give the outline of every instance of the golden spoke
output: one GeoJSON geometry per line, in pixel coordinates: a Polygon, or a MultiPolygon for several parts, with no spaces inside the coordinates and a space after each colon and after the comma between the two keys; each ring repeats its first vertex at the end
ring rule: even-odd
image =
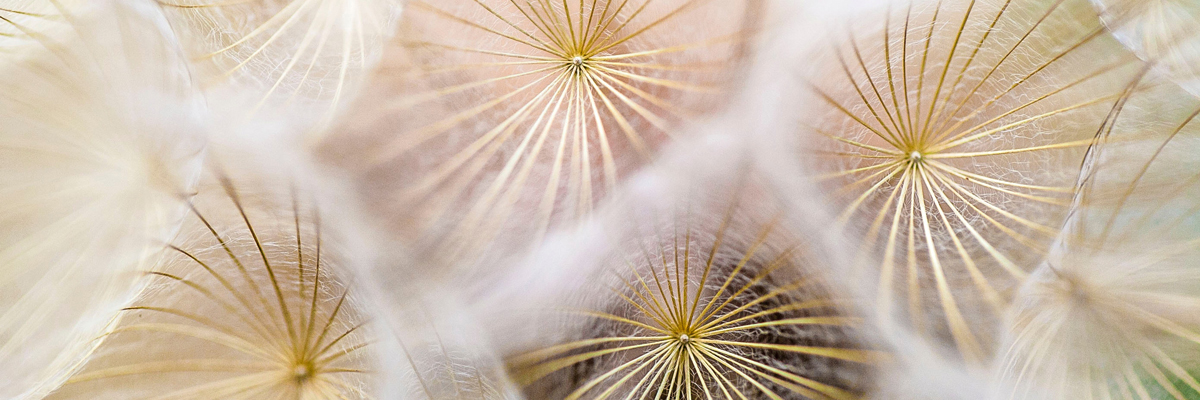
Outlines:
{"type": "MultiPolygon", "coordinates": [[[[750,376],[744,373],[741,369],[736,366],[732,365],[728,362],[723,354],[718,354],[707,346],[698,346],[698,350],[702,353],[709,355],[715,361],[725,366],[728,370],[741,377],[755,387],[763,394],[774,400],[782,400],[782,397],[772,391],[750,376]]],[[[756,373],[759,371],[749,368],[747,369],[756,373]]]]}
{"type": "MultiPolygon", "coordinates": [[[[403,137],[403,141],[398,139],[384,145],[376,151],[372,158],[377,163],[385,161],[411,149],[482,113],[498,106],[506,101],[535,86],[542,81],[553,76],[555,78],[550,85],[543,89],[543,94],[561,79],[561,75],[545,75],[509,93],[458,113],[448,118],[433,124],[426,126],[403,137]]],[[[520,116],[520,112],[511,116],[484,136],[494,135],[520,116]]],[[[525,72],[517,75],[527,75],[533,72],[525,72]]],[[[509,76],[504,79],[515,77],[509,76]]]]}
{"type": "MultiPolygon", "coordinates": [[[[908,167],[904,162],[898,161],[882,165],[892,166],[890,169],[884,169],[862,179],[869,180],[878,175],[886,172],[888,174],[880,179],[867,190],[862,193],[843,210],[838,216],[837,220],[839,224],[845,224],[853,214],[862,204],[866,200],[882,186],[889,181],[898,173],[906,171],[908,167]]],[[[857,186],[859,182],[855,182],[850,185],[857,186]]]]}
{"type": "Polygon", "coordinates": [[[859,97],[868,108],[887,134],[887,136],[880,132],[853,113],[848,110],[829,95],[815,86],[810,84],[812,90],[818,94],[824,100],[877,136],[894,147],[899,148],[903,147],[883,122],[871,107],[870,103],[866,99],[864,94],[858,88],[843,60],[843,68],[858,92],[859,97]]]}
{"type": "MultiPolygon", "coordinates": [[[[971,0],[960,24],[957,30],[949,51],[937,84],[933,94],[933,98],[929,107],[929,111],[920,132],[916,134],[918,140],[924,139],[927,135],[929,125],[933,118],[933,114],[941,94],[944,83],[955,55],[958,49],[961,38],[964,31],[975,6],[975,1],[971,0]]],[[[952,92],[953,87],[949,88],[952,92]]]]}
{"type": "Polygon", "coordinates": [[[786,325],[820,325],[843,326],[850,326],[855,325],[861,321],[857,318],[841,317],[801,317],[799,318],[791,318],[765,322],[734,326],[727,328],[716,329],[716,327],[697,336],[697,338],[704,338],[713,337],[721,334],[764,327],[786,325]]]}
{"type": "MultiPolygon", "coordinates": [[[[974,228],[967,220],[958,207],[954,206],[952,201],[942,189],[942,184],[945,184],[945,178],[933,171],[930,175],[934,178],[930,180],[932,186],[961,224],[984,249],[1008,272],[1015,278],[1022,280],[1028,275],[1001,253],[974,228]]],[[[982,286],[980,288],[987,299],[995,306],[999,305],[999,297],[986,281],[981,279],[982,286]]],[[[968,261],[964,250],[960,246],[959,250],[963,257],[973,278],[977,276],[982,277],[975,267],[973,261],[968,261]]],[[[947,230],[952,232],[956,245],[960,242],[958,236],[949,226],[947,221],[947,230]]],[[[944,220],[946,215],[942,214],[944,220]]]]}
{"type": "Polygon", "coordinates": [[[744,367],[749,371],[799,393],[814,398],[825,396],[834,399],[847,400],[859,398],[853,394],[842,389],[794,374],[789,372],[716,347],[709,347],[711,351],[718,354],[724,359],[744,367]],[[785,377],[787,381],[777,378],[762,372],[754,367],[785,377]]]}
{"type": "MultiPolygon", "coordinates": [[[[888,235],[887,244],[883,253],[884,257],[880,270],[880,279],[877,300],[879,304],[880,314],[889,319],[892,311],[891,306],[894,294],[893,283],[895,272],[895,259],[897,236],[899,232],[901,216],[905,203],[909,203],[910,211],[912,202],[908,195],[911,177],[910,173],[904,173],[889,198],[888,205],[899,191],[899,199],[894,210],[892,223],[888,235]]],[[[887,208],[886,204],[879,212],[874,225],[883,220],[887,208]]],[[[875,238],[871,237],[872,243],[875,238]]]]}
{"type": "MultiPolygon", "coordinates": [[[[1031,250],[1043,255],[1045,251],[1044,245],[1039,243],[1035,240],[1019,233],[995,219],[977,207],[963,195],[966,190],[936,170],[931,171],[940,177],[940,181],[946,185],[950,192],[964,204],[978,215],[1003,232],[1008,236],[1025,245],[1031,250]]],[[[982,201],[977,199],[975,201],[982,201]]]]}
{"type": "MultiPolygon", "coordinates": [[[[566,400],[575,400],[580,398],[587,392],[607,379],[636,364],[648,358],[656,360],[668,359],[667,352],[672,350],[669,346],[663,345],[640,356],[624,363],[593,379],[581,386],[566,397],[566,400]]],[[[609,389],[602,393],[598,398],[605,398],[631,378],[638,372],[650,365],[650,363],[642,363],[616,382],[611,385],[609,389]]]]}
{"type": "Polygon", "coordinates": [[[274,356],[254,344],[236,336],[232,336],[210,328],[190,326],[178,324],[158,323],[143,323],[118,328],[111,331],[107,334],[109,336],[124,332],[155,332],[182,335],[219,345],[236,351],[265,360],[274,361],[274,356]]]}
{"type": "Polygon", "coordinates": [[[922,177],[916,180],[917,186],[914,190],[917,194],[919,207],[921,215],[922,229],[929,258],[934,275],[941,306],[946,315],[946,319],[957,347],[969,363],[983,360],[984,356],[982,348],[963,316],[950,290],[949,286],[930,228],[929,213],[926,207],[925,193],[926,179],[923,167],[917,166],[917,172],[922,177]]]}
{"type": "MultiPolygon", "coordinates": [[[[950,103],[955,92],[953,89],[958,87],[966,75],[966,71],[973,63],[984,44],[991,35],[996,29],[997,25],[1013,0],[1006,0],[991,22],[988,28],[984,30],[980,40],[975,44],[971,54],[956,74],[955,80],[949,87],[945,100],[941,102],[941,107],[928,119],[931,121],[936,121],[941,119],[945,107],[950,103]]],[[[938,123],[939,128],[945,124],[938,123]]]]}
{"type": "Polygon", "coordinates": [[[292,320],[291,315],[275,272],[269,261],[258,235],[250,221],[248,216],[243,207],[240,199],[232,184],[227,177],[221,176],[219,179],[225,191],[226,195],[230,198],[237,209],[254,242],[265,268],[267,272],[278,301],[284,324],[287,329],[289,338],[294,342],[298,340],[292,320]]]}
{"type": "MultiPolygon", "coordinates": [[[[895,131],[889,130],[887,131],[899,137],[895,141],[901,144],[906,145],[911,144],[912,138],[908,136],[902,131],[891,110],[889,110],[875,82],[867,67],[853,33],[847,32],[855,58],[864,76],[881,108],[882,108],[882,113],[888,117],[887,122],[890,122],[895,131]]],[[[864,98],[864,102],[874,114],[874,110],[870,103],[866,103],[864,98]]],[[[852,78],[851,84],[858,85],[852,78]]],[[[880,119],[882,125],[885,122],[880,119]]]]}
{"type": "Polygon", "coordinates": [[[272,326],[262,323],[263,317],[254,312],[256,308],[221,275],[217,273],[206,264],[201,262],[190,253],[172,245],[168,245],[171,249],[185,255],[194,262],[200,265],[209,275],[214,277],[229,293],[235,297],[251,315],[245,316],[232,305],[222,300],[210,290],[190,280],[163,272],[150,272],[149,275],[160,276],[177,281],[199,292],[216,303],[229,312],[237,316],[264,338],[271,337],[269,331],[272,326]]]}
{"type": "MultiPolygon", "coordinates": [[[[967,102],[974,97],[977,92],[1025,42],[1049,16],[1066,0],[1058,0],[1028,29],[1027,29],[1013,45],[988,71],[965,95],[955,108],[948,116],[956,115],[967,102]]],[[[1007,9],[1007,2],[996,18],[999,19],[1007,9]]],[[[994,99],[998,99],[1008,93],[1012,88],[1003,92],[994,99]]],[[[989,107],[992,102],[990,101],[981,106],[980,109],[989,107]]],[[[951,131],[954,129],[943,130],[940,126],[934,130],[941,131],[951,131]]]]}
{"type": "Polygon", "coordinates": [[[550,46],[546,46],[529,42],[510,35],[505,34],[472,21],[462,18],[438,8],[423,1],[418,0],[410,5],[429,11],[436,15],[446,19],[466,25],[512,41],[549,54],[555,56],[566,56],[556,51],[550,46]]]}

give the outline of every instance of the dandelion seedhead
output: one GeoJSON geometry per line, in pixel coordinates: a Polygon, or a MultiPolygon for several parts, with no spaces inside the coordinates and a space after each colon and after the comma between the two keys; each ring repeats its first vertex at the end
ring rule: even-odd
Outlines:
{"type": "Polygon", "coordinates": [[[1102,143],[1090,158],[1081,198],[1053,250],[1015,299],[1001,377],[1012,386],[1011,398],[1139,398],[1190,399],[1200,395],[1195,348],[1200,341],[1200,301],[1200,271],[1196,264],[1200,210],[1195,201],[1200,185],[1200,165],[1194,157],[1200,137],[1200,103],[1190,98],[1176,86],[1150,80],[1143,84],[1144,94],[1133,96],[1115,112],[1103,135],[1131,130],[1140,132],[1138,140],[1102,143]]]}
{"type": "Polygon", "coordinates": [[[171,254],[156,268],[146,273],[147,287],[130,306],[124,308],[117,323],[105,334],[104,342],[83,367],[51,398],[157,398],[288,399],[373,398],[375,361],[370,350],[373,343],[365,304],[355,295],[335,252],[323,241],[320,217],[315,206],[293,193],[290,204],[240,192],[222,176],[221,187],[205,187],[215,192],[202,192],[193,203],[191,218],[179,240],[168,246],[171,254]]]}
{"type": "Polygon", "coordinates": [[[688,212],[679,211],[667,224],[643,230],[628,243],[621,267],[609,270],[608,291],[597,307],[562,311],[580,325],[567,328],[583,337],[513,357],[508,361],[518,382],[527,385],[531,398],[687,398],[820,398],[855,399],[865,390],[868,366],[881,359],[880,353],[863,348],[855,331],[860,321],[844,315],[837,297],[830,295],[819,276],[801,263],[805,246],[790,244],[776,221],[759,224],[747,223],[749,214],[730,209],[719,223],[701,223],[688,212]]]}
{"type": "Polygon", "coordinates": [[[476,253],[506,231],[505,239],[535,244],[556,221],[570,221],[584,215],[631,170],[644,163],[669,136],[672,126],[720,105],[724,87],[734,77],[757,18],[758,0],[617,1],[611,0],[530,1],[456,0],[435,2],[413,1],[407,6],[396,47],[378,75],[385,84],[348,118],[343,131],[333,135],[323,149],[333,163],[346,167],[364,179],[372,206],[435,254],[453,259],[476,253]]]}
{"type": "Polygon", "coordinates": [[[873,262],[869,280],[877,282],[876,310],[886,317],[898,312],[916,332],[953,344],[969,363],[987,362],[995,342],[994,331],[1014,288],[1045,255],[1067,213],[1084,156],[1106,118],[1142,65],[1122,48],[1089,13],[1089,5],[1082,1],[947,0],[914,2],[892,6],[882,18],[883,31],[846,31],[812,81],[815,117],[798,120],[803,136],[801,152],[834,203],[846,205],[837,212],[844,233],[860,245],[860,258],[873,262]]]}

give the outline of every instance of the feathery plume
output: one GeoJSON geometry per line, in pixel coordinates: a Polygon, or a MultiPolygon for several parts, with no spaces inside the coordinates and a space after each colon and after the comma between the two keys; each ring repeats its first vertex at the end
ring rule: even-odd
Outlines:
{"type": "Polygon", "coordinates": [[[1191,399],[1199,396],[1200,340],[1200,270],[1196,264],[1198,233],[1200,165],[1194,157],[1200,140],[1200,102],[1157,75],[1140,84],[1142,89],[1117,105],[1101,133],[1106,136],[1131,131],[1139,132],[1138,140],[1104,141],[1091,152],[1078,201],[1049,255],[1022,288],[1014,302],[1000,375],[1005,398],[1086,399],[1131,398],[1191,399]]]}
{"type": "Polygon", "coordinates": [[[81,2],[75,1],[54,2],[44,1],[6,1],[0,4],[0,39],[0,53],[9,59],[15,59],[44,50],[38,43],[59,34],[70,25],[63,11],[78,8],[81,2]]]}
{"type": "Polygon", "coordinates": [[[836,213],[840,232],[859,248],[861,284],[874,282],[875,312],[886,318],[896,313],[914,332],[954,346],[965,361],[979,366],[991,358],[999,321],[1015,288],[1044,255],[1066,216],[1083,157],[1108,112],[1143,65],[1107,34],[1085,1],[946,0],[890,5],[880,22],[881,30],[846,30],[805,78],[814,100],[797,121],[798,157],[833,204],[841,207],[836,213]]]}
{"type": "Polygon", "coordinates": [[[404,310],[390,319],[396,323],[394,330],[401,348],[405,374],[401,379],[400,398],[413,399],[448,400],[483,399],[487,400],[522,399],[520,393],[508,379],[499,357],[495,354],[487,332],[478,324],[478,319],[452,298],[425,297],[410,302],[404,310]]]}
{"type": "Polygon", "coordinates": [[[354,97],[362,80],[374,67],[400,13],[401,0],[294,0],[272,1],[228,0],[154,0],[161,6],[186,49],[199,78],[199,86],[216,95],[213,102],[216,110],[247,118],[266,110],[319,126],[330,122],[341,105],[354,97]],[[239,101],[249,93],[248,103],[239,101]]]}
{"type": "Polygon", "coordinates": [[[469,259],[497,243],[526,248],[539,241],[551,227],[583,217],[625,176],[649,159],[670,136],[672,127],[722,105],[725,86],[732,82],[756,24],[760,0],[682,0],[662,1],[628,0],[535,1],[456,0],[435,2],[413,1],[407,7],[396,42],[377,75],[379,89],[368,95],[320,149],[326,160],[350,171],[360,182],[372,209],[387,219],[388,226],[442,260],[469,259]]]}
{"type": "Polygon", "coordinates": [[[178,229],[184,210],[180,197],[193,190],[203,147],[203,112],[191,94],[183,57],[169,40],[165,22],[155,9],[120,1],[95,1],[74,8],[58,2],[15,3],[0,10],[0,18],[8,18],[8,10],[30,10],[23,18],[5,19],[2,29],[20,29],[24,37],[2,36],[0,42],[24,41],[22,54],[0,58],[0,197],[0,301],[0,365],[0,398],[38,397],[54,387],[97,344],[93,340],[129,296],[137,280],[135,270],[155,257],[158,247],[178,229]],[[52,34],[36,21],[59,25],[52,34]]]}
{"type": "Polygon", "coordinates": [[[235,182],[219,172],[190,204],[191,215],[180,236],[167,247],[171,254],[144,275],[148,285],[122,313],[86,365],[50,398],[126,398],[319,399],[344,398],[367,399],[376,396],[374,337],[370,324],[372,308],[355,292],[337,245],[323,236],[319,209],[294,189],[287,199],[268,189],[250,189],[246,179],[235,182]]]}
{"type": "Polygon", "coordinates": [[[1098,8],[1102,19],[1116,37],[1146,60],[1154,62],[1193,95],[1200,96],[1200,52],[1200,35],[1193,29],[1200,21],[1200,4],[1186,0],[1092,0],[1098,8]]]}

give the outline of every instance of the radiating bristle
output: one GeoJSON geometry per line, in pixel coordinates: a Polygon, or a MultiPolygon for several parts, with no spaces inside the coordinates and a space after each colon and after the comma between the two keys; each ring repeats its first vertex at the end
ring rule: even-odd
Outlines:
{"type": "Polygon", "coordinates": [[[886,317],[892,315],[922,335],[953,345],[967,362],[981,366],[991,358],[999,321],[1015,288],[1044,256],[1068,212],[1084,158],[1109,112],[1144,65],[1109,36],[1084,1],[948,0],[902,2],[889,5],[886,13],[876,19],[883,29],[852,29],[833,33],[834,43],[805,77],[813,100],[794,122],[799,138],[796,157],[807,167],[834,206],[841,232],[854,243],[867,273],[862,284],[875,284],[876,311],[886,317]]]}
{"type": "Polygon", "coordinates": [[[387,218],[388,228],[419,244],[443,262],[472,261],[484,249],[503,245],[524,249],[537,242],[552,227],[584,217],[625,177],[653,156],[679,123],[721,106],[728,84],[734,81],[756,23],[760,0],[683,1],[609,0],[534,1],[457,0],[410,2],[397,37],[378,74],[379,86],[369,92],[320,150],[330,163],[351,170],[360,180],[371,208],[387,218]]]}

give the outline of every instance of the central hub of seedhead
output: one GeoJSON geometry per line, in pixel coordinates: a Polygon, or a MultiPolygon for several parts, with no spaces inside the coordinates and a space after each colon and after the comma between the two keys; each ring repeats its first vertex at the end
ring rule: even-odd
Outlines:
{"type": "Polygon", "coordinates": [[[313,377],[314,369],[312,365],[308,363],[300,363],[295,365],[292,372],[293,377],[298,384],[303,384],[313,377]]]}
{"type": "Polygon", "coordinates": [[[587,55],[579,54],[567,59],[565,66],[569,72],[577,76],[587,73],[589,66],[589,61],[587,55]]]}
{"type": "Polygon", "coordinates": [[[928,155],[920,150],[914,149],[901,159],[905,162],[908,168],[916,168],[924,164],[925,158],[928,155]]]}

